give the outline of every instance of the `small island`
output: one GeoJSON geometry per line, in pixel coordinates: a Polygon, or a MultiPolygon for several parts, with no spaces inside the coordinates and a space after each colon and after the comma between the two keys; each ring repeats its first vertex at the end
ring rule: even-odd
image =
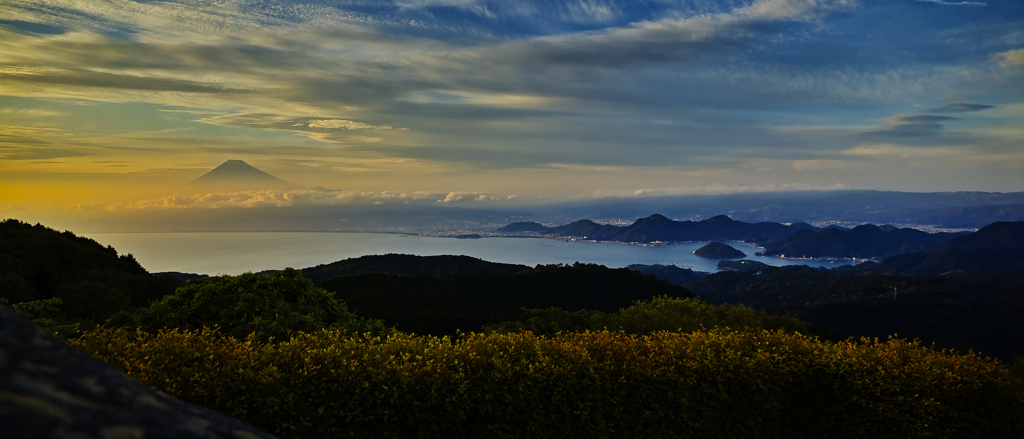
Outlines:
{"type": "Polygon", "coordinates": [[[693,252],[694,255],[707,258],[723,259],[734,258],[741,258],[746,256],[744,253],[728,245],[718,242],[712,242],[693,252]]]}
{"type": "Polygon", "coordinates": [[[482,238],[482,236],[478,234],[461,234],[456,236],[457,239],[478,239],[482,238]]]}

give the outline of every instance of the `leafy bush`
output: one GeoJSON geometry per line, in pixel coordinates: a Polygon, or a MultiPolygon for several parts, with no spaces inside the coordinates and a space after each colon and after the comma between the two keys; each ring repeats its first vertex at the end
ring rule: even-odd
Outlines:
{"type": "MultiPolygon", "coordinates": [[[[54,334],[65,338],[77,336],[80,332],[78,323],[64,324],[52,318],[60,312],[60,307],[64,302],[59,298],[53,298],[42,300],[22,302],[12,305],[11,308],[20,316],[31,321],[40,327],[49,331],[54,334]]],[[[5,299],[0,299],[0,303],[6,304],[5,299]]]]}
{"type": "Polygon", "coordinates": [[[219,326],[225,335],[243,338],[253,333],[259,341],[271,338],[286,339],[290,331],[310,332],[326,328],[354,333],[385,333],[389,331],[380,321],[365,319],[351,313],[343,303],[334,299],[332,293],[316,286],[296,269],[289,269],[265,275],[250,273],[233,276],[226,275],[190,281],[185,286],[127,318],[111,319],[113,326],[134,326],[152,333],[162,328],[197,329],[207,326],[219,326]]]}
{"type": "Polygon", "coordinates": [[[802,335],[777,331],[656,332],[645,337],[609,332],[564,333],[550,339],[528,333],[469,335],[457,340],[427,336],[351,337],[333,330],[299,334],[284,342],[264,343],[253,337],[238,340],[211,330],[145,332],[103,328],[71,343],[115,366],[149,386],[236,417],[282,437],[301,438],[347,437],[384,438],[635,438],[695,437],[706,438],[1021,437],[1024,432],[1024,387],[1007,367],[976,356],[934,351],[903,340],[827,343],[802,335]]]}
{"type": "Polygon", "coordinates": [[[644,335],[659,331],[678,331],[687,332],[715,328],[727,328],[760,330],[765,329],[778,329],[808,334],[808,325],[791,316],[776,316],[742,306],[714,305],[697,298],[676,298],[661,296],[647,301],[636,301],[634,305],[614,313],[606,313],[590,310],[571,312],[556,308],[525,310],[530,317],[523,321],[505,322],[485,327],[485,332],[494,331],[503,333],[529,331],[539,335],[553,335],[561,331],[608,330],[644,335]]]}

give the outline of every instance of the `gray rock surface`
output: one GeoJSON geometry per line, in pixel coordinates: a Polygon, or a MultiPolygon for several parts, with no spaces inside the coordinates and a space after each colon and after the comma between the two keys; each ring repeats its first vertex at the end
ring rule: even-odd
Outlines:
{"type": "Polygon", "coordinates": [[[90,438],[115,439],[167,439],[174,438],[261,439],[274,437],[238,420],[205,408],[184,402],[148,388],[98,359],[68,346],[31,322],[27,321],[5,306],[0,305],[0,437],[7,439],[90,438]]]}

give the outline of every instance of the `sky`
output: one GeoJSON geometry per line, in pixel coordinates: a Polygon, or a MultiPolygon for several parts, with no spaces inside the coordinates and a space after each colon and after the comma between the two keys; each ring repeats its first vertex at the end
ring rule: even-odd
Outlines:
{"type": "Polygon", "coordinates": [[[41,211],[181,209],[418,201],[488,205],[596,198],[797,190],[872,189],[907,191],[1024,191],[1024,3],[1019,0],[723,0],[536,0],[340,0],[330,1],[230,0],[196,1],[2,0],[0,10],[0,209],[6,217],[41,211]],[[337,189],[194,194],[184,184],[231,158],[243,161],[296,184],[337,189]]]}

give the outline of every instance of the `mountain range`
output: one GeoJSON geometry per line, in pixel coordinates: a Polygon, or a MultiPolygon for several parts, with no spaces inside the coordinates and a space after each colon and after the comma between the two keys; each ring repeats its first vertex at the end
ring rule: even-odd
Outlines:
{"type": "Polygon", "coordinates": [[[788,257],[882,259],[901,254],[929,252],[948,249],[969,250],[992,247],[1007,247],[1024,249],[1024,221],[993,223],[975,232],[947,232],[929,233],[910,228],[899,228],[889,225],[863,225],[848,229],[832,225],[822,228],[801,222],[783,224],[770,222],[748,223],[733,220],[723,214],[700,221],[674,221],[660,214],[655,214],[638,220],[627,226],[599,224],[589,220],[581,220],[561,226],[549,227],[533,222],[520,222],[509,224],[496,230],[500,233],[532,233],[589,240],[637,243],[703,241],[740,241],[749,242],[765,247],[763,255],[788,257]]]}
{"type": "Polygon", "coordinates": [[[903,229],[885,228],[873,225],[862,225],[847,231],[834,229],[812,230],[802,230],[766,244],[763,254],[775,256],[802,257],[865,258],[883,258],[899,254],[925,252],[933,249],[937,246],[960,236],[955,233],[937,233],[931,234],[914,229],[907,228],[903,229]]]}
{"type": "Polygon", "coordinates": [[[547,227],[537,223],[523,222],[513,223],[496,230],[501,233],[532,232],[599,241],[634,242],[639,243],[684,241],[742,241],[763,244],[783,237],[800,230],[821,230],[806,223],[798,222],[789,225],[769,222],[749,223],[733,220],[724,215],[715,216],[702,221],[674,221],[660,214],[655,214],[638,220],[626,227],[599,224],[589,220],[580,220],[563,226],[547,227]]]}
{"type": "Polygon", "coordinates": [[[998,247],[1024,249],[1024,220],[1015,222],[999,222],[988,225],[973,233],[934,233],[930,234],[914,229],[885,229],[871,225],[862,225],[848,231],[827,229],[818,231],[800,231],[775,241],[765,244],[764,255],[793,257],[872,258],[886,258],[902,254],[921,253],[950,249],[971,250],[998,247]]]}

